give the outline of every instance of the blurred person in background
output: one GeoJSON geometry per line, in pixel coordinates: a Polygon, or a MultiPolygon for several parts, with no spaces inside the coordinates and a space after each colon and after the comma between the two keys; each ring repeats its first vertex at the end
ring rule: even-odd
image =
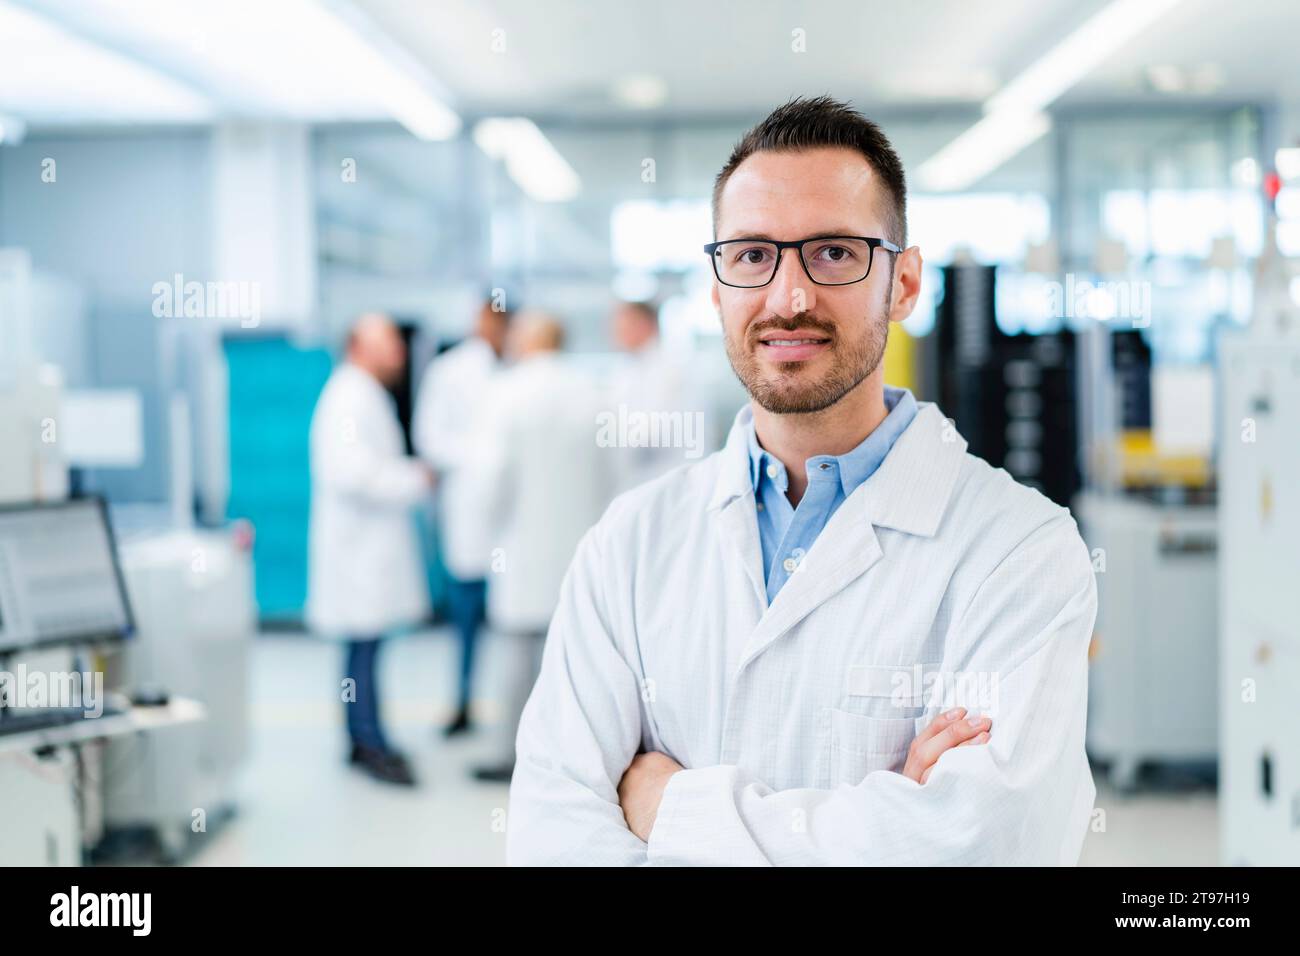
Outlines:
{"type": "Polygon", "coordinates": [[[558,601],[562,578],[582,535],[597,521],[613,494],[611,450],[596,445],[595,424],[601,397],[596,385],[562,358],[563,329],[555,319],[542,313],[523,313],[511,335],[511,354],[518,363],[498,377],[482,424],[487,446],[481,465],[482,505],[490,519],[496,547],[488,580],[488,616],[494,633],[501,635],[507,658],[500,763],[475,770],[478,780],[508,782],[514,765],[514,740],[520,716],[538,672],[545,633],[558,601]]]}
{"type": "Polygon", "coordinates": [[[396,629],[418,623],[428,612],[428,599],[413,511],[432,489],[433,475],[420,461],[405,454],[403,435],[392,396],[386,389],[405,373],[406,349],[398,329],[388,316],[370,313],[359,319],[347,338],[345,360],[333,371],[318,400],[310,427],[311,504],[309,534],[309,587],[306,621],[315,632],[345,640],[347,652],[343,697],[351,747],[350,762],[381,781],[409,785],[415,782],[406,759],[391,747],[382,729],[376,662],[382,639],[396,629]]]}
{"type": "Polygon", "coordinates": [[[474,655],[478,634],[485,621],[486,584],[490,547],[476,501],[476,490],[467,468],[477,455],[482,435],[475,426],[480,407],[489,391],[490,381],[500,367],[511,316],[503,298],[487,297],[479,308],[473,330],[463,341],[431,361],[422,380],[413,414],[412,438],[416,451],[439,475],[438,516],[443,558],[449,574],[448,595],[449,612],[460,643],[456,712],[444,732],[449,736],[469,731],[474,655]]]}
{"type": "MultiPolygon", "coordinates": [[[[611,332],[614,343],[624,357],[613,378],[609,398],[612,413],[618,417],[621,406],[630,414],[680,413],[684,415],[703,415],[704,409],[699,391],[692,382],[685,363],[668,354],[661,345],[658,307],[652,303],[643,301],[617,301],[612,313],[611,332]]],[[[616,457],[618,491],[627,490],[659,476],[686,461],[683,448],[672,445],[637,444],[619,448],[616,457]]]]}

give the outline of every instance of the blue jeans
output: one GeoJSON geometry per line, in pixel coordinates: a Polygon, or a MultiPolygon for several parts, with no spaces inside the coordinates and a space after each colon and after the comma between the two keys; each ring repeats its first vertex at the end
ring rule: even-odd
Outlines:
{"type": "Polygon", "coordinates": [[[388,744],[382,729],[380,714],[379,691],[376,662],[382,639],[375,637],[360,637],[348,641],[346,645],[345,677],[354,680],[355,700],[344,703],[348,732],[352,743],[381,750],[388,750],[388,744]]]}
{"type": "Polygon", "coordinates": [[[479,631],[486,619],[486,581],[481,579],[464,581],[450,577],[447,590],[448,608],[450,617],[459,637],[461,654],[460,661],[458,695],[458,709],[463,710],[468,707],[471,697],[472,673],[475,649],[479,631]]]}

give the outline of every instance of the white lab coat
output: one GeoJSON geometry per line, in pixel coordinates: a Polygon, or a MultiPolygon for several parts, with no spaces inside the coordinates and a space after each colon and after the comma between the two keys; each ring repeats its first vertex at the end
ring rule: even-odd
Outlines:
{"type": "Polygon", "coordinates": [[[1088,826],[1095,790],[1084,751],[1087,652],[1097,604],[1090,557],[1068,512],[965,451],[966,444],[932,403],[922,404],[882,464],[838,509],[771,606],[767,606],[744,427],[752,413],[743,409],[722,452],[618,498],[579,546],[546,642],[542,671],[521,720],[509,810],[507,856],[513,864],[1075,864],[1088,826]],[[912,737],[951,701],[994,716],[990,743],[946,751],[923,787],[900,773],[912,737]],[[663,751],[687,768],[670,778],[647,846],[626,827],[615,788],[639,751],[663,751]],[[954,683],[983,678],[993,695],[932,699],[930,677],[908,683],[915,664],[954,683]]]}
{"type": "Polygon", "coordinates": [[[472,336],[431,361],[422,379],[412,418],[412,436],[415,449],[439,474],[437,498],[443,560],[452,575],[461,580],[477,580],[486,577],[492,548],[489,529],[483,525],[481,496],[469,465],[481,453],[483,433],[479,425],[483,404],[487,401],[499,363],[494,351],[483,339],[472,336]]]}
{"type": "Polygon", "coordinates": [[[598,520],[614,493],[612,449],[597,447],[597,414],[603,407],[599,391],[586,375],[557,354],[540,354],[497,376],[483,420],[484,448],[480,486],[488,524],[494,536],[494,558],[488,578],[488,616],[494,628],[504,631],[526,632],[545,631],[558,601],[562,579],[582,535],[598,520]]]}
{"type": "Polygon", "coordinates": [[[310,429],[311,508],[309,530],[309,583],[306,616],[310,628],[330,637],[378,636],[399,626],[417,623],[429,612],[429,600],[413,509],[431,491],[424,471],[416,460],[406,455],[400,426],[391,396],[374,377],[351,363],[342,363],[330,376],[315,406],[310,429]]]}
{"type": "Polygon", "coordinates": [[[692,460],[698,460],[704,452],[714,450],[710,440],[716,426],[710,421],[705,397],[692,381],[686,359],[669,354],[658,343],[622,357],[615,365],[609,387],[608,409],[616,419],[623,414],[638,415],[691,416],[689,437],[697,446],[693,449],[664,443],[657,447],[650,445],[630,445],[608,449],[614,465],[618,492],[627,491],[692,460]]]}

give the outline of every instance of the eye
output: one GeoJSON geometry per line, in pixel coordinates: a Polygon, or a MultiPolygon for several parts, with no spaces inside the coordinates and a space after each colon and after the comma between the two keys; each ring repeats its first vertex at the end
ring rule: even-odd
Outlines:
{"type": "Polygon", "coordinates": [[[818,247],[814,253],[814,257],[822,258],[827,261],[836,263],[850,261],[855,257],[854,251],[846,246],[835,244],[829,244],[818,247]]]}
{"type": "Polygon", "coordinates": [[[761,265],[770,254],[770,249],[763,246],[742,246],[732,251],[732,261],[740,264],[753,265],[761,265]]]}

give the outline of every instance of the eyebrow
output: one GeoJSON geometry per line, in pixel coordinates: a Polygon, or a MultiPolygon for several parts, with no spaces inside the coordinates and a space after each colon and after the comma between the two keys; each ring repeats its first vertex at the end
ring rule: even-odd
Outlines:
{"type": "MultiPolygon", "coordinates": [[[[843,230],[826,230],[804,237],[800,241],[840,237],[855,237],[863,234],[854,231],[841,229],[843,230]]],[[[778,241],[768,234],[760,232],[747,233],[717,241],[740,241],[745,240],[778,241]]]]}

